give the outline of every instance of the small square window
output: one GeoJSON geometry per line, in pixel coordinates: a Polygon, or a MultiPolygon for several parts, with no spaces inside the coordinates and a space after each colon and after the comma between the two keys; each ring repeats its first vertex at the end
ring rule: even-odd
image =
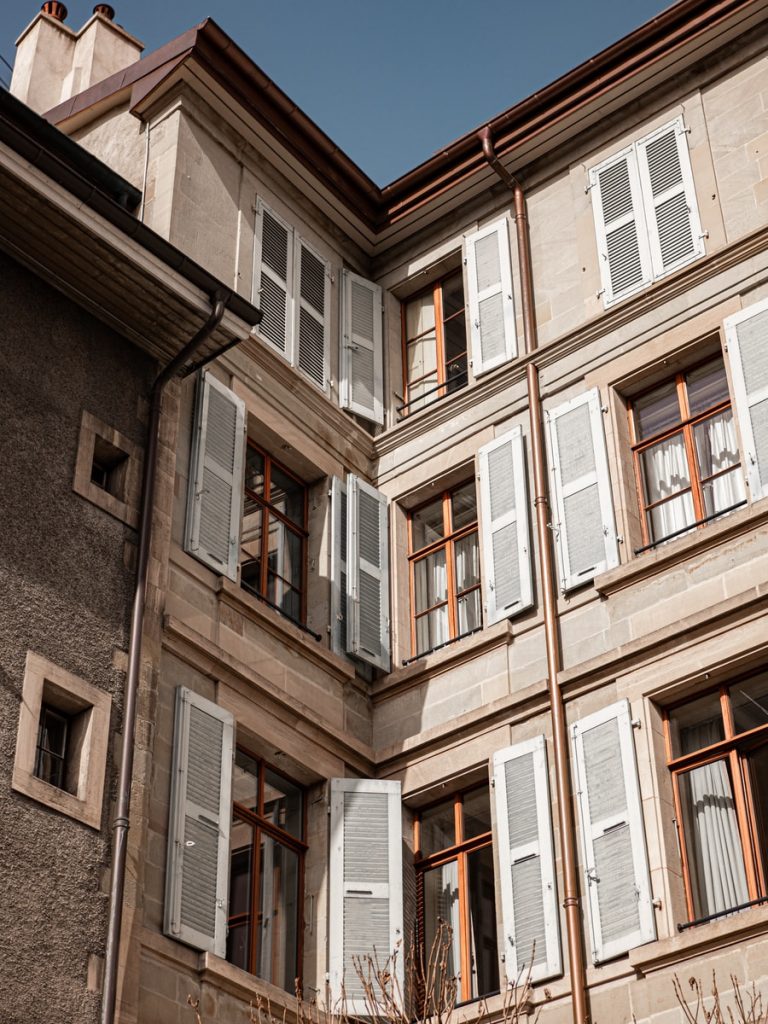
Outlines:
{"type": "Polygon", "coordinates": [[[82,415],[73,489],[76,493],[134,528],[138,528],[140,496],[142,449],[124,435],[84,410],[82,415]]]}
{"type": "Polygon", "coordinates": [[[28,651],[23,687],[12,785],[13,789],[95,828],[100,828],[111,706],[111,697],[99,689],[33,653],[28,651]]]}

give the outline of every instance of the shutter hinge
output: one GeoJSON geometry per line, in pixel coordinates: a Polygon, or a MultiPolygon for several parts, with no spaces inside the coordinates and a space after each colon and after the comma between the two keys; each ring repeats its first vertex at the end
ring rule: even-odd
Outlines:
{"type": "Polygon", "coordinates": [[[661,910],[663,905],[661,898],[657,897],[652,899],[652,905],[656,910],[661,910]]]}
{"type": "Polygon", "coordinates": [[[691,134],[691,127],[683,127],[678,129],[676,133],[678,137],[691,134]]]}
{"type": "Polygon", "coordinates": [[[496,782],[495,778],[491,778],[490,784],[491,786],[491,788],[495,788],[496,784],[496,782]]]}
{"type": "Polygon", "coordinates": [[[596,297],[599,298],[605,294],[607,289],[603,288],[596,292],[596,297]]]}
{"type": "Polygon", "coordinates": [[[632,728],[637,729],[639,729],[638,730],[642,728],[642,721],[639,719],[632,719],[631,722],[632,728]]]}
{"type": "Polygon", "coordinates": [[[708,230],[704,230],[697,236],[700,240],[709,238],[709,232],[708,230]]]}
{"type": "Polygon", "coordinates": [[[585,194],[589,194],[591,190],[595,187],[596,183],[596,181],[592,181],[586,185],[584,190],[585,194]]]}

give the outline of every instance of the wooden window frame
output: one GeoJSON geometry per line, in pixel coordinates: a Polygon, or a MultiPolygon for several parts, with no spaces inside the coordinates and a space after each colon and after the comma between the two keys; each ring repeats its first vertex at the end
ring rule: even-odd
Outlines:
{"type": "MultiPolygon", "coordinates": [[[[413,518],[416,513],[437,501],[434,496],[408,513],[408,545],[411,633],[411,648],[414,657],[424,655],[434,648],[419,653],[417,645],[417,621],[447,604],[448,612],[449,638],[445,643],[451,643],[470,633],[458,633],[458,602],[460,598],[482,589],[482,577],[474,585],[458,593],[457,589],[454,560],[456,543],[475,533],[479,552],[479,520],[477,514],[477,496],[475,492],[476,514],[474,521],[454,531],[452,519],[452,495],[468,485],[472,480],[465,480],[436,496],[442,501],[443,523],[443,537],[417,550],[413,551],[413,518]],[[415,574],[417,563],[440,550],[445,548],[446,576],[446,599],[420,612],[416,613],[416,597],[415,574]]],[[[482,628],[483,609],[481,595],[479,628],[482,628]]]]}
{"type": "MultiPolygon", "coordinates": [[[[305,787],[281,770],[275,767],[241,744],[236,744],[236,750],[244,754],[256,764],[258,769],[257,811],[255,812],[232,800],[232,816],[234,820],[243,822],[251,827],[251,876],[250,880],[248,936],[248,973],[257,977],[257,955],[261,922],[261,873],[258,854],[262,832],[297,855],[298,859],[296,973],[299,986],[303,975],[304,893],[305,859],[308,848],[305,838],[307,834],[307,803],[305,787]],[[297,838],[268,820],[264,815],[264,798],[265,776],[267,769],[300,789],[302,794],[301,839],[297,838]]],[[[245,919],[243,914],[227,915],[227,929],[245,919]]],[[[279,983],[269,979],[264,979],[280,987],[279,983]]]]}
{"type": "MultiPolygon", "coordinates": [[[[400,411],[406,416],[422,409],[450,393],[449,389],[448,370],[449,366],[461,359],[461,354],[446,361],[445,338],[445,324],[461,316],[465,316],[465,326],[468,307],[462,272],[460,268],[443,275],[428,287],[407,298],[401,305],[401,321],[404,403],[400,411]],[[429,393],[411,399],[412,388],[430,374],[425,374],[410,382],[408,378],[408,345],[418,341],[434,330],[435,334],[435,347],[437,384],[429,393]],[[435,314],[435,324],[410,339],[407,335],[407,308],[412,302],[428,294],[432,295],[435,314]],[[462,308],[445,319],[443,315],[443,291],[445,283],[455,277],[461,277],[464,302],[462,308]],[[415,410],[410,409],[412,402],[421,402],[426,396],[427,400],[415,410]]],[[[467,362],[463,387],[468,383],[469,357],[469,343],[465,330],[465,346],[463,355],[467,362]]]]}
{"type": "MultiPolygon", "coordinates": [[[[244,500],[249,499],[258,505],[262,512],[261,559],[261,573],[258,590],[242,583],[242,566],[246,560],[243,556],[245,549],[241,543],[241,583],[248,592],[290,618],[280,607],[273,604],[268,597],[269,567],[268,569],[269,539],[268,519],[265,529],[263,516],[265,512],[279,521],[292,533],[300,539],[301,547],[301,587],[296,588],[281,577],[274,575],[293,589],[299,589],[300,601],[299,625],[305,625],[307,613],[307,567],[308,527],[308,485],[294,473],[272,456],[263,448],[248,438],[246,447],[257,452],[264,459],[264,496],[260,495],[244,486],[244,500]],[[301,487],[303,492],[302,528],[298,526],[271,503],[271,483],[273,465],[301,487]]],[[[254,560],[249,554],[247,561],[254,560]]],[[[247,467],[247,450],[245,463],[247,467]]]]}
{"type": "MultiPolygon", "coordinates": [[[[691,492],[694,510],[694,521],[688,529],[701,529],[708,520],[703,494],[704,485],[741,467],[741,460],[726,469],[717,472],[705,478],[701,476],[695,444],[694,431],[696,426],[715,415],[734,409],[729,389],[728,398],[695,415],[691,415],[685,378],[693,371],[710,362],[714,362],[716,357],[711,356],[655,384],[629,400],[627,404],[629,432],[642,534],[642,550],[664,542],[666,537],[652,538],[649,522],[651,510],[670,502],[687,493],[691,492]],[[654,502],[646,502],[642,460],[642,453],[682,431],[691,486],[677,491],[674,495],[654,502]],[[639,439],[635,414],[636,401],[672,380],[675,382],[680,420],[670,427],[647,438],[639,439]]],[[[724,377],[728,386],[725,364],[720,354],[724,377]]]]}
{"type": "MultiPolygon", "coordinates": [[[[485,783],[464,788],[447,797],[443,797],[421,808],[414,820],[414,865],[416,873],[417,911],[417,944],[422,963],[426,965],[431,951],[425,949],[426,924],[425,919],[424,876],[427,871],[456,860],[458,865],[459,912],[460,983],[457,994],[459,1003],[483,999],[492,993],[472,996],[472,975],[469,903],[469,854],[493,845],[493,830],[464,839],[463,802],[465,797],[482,789],[489,790],[485,783]],[[427,856],[421,855],[421,816],[423,812],[453,801],[454,821],[454,844],[427,856]]],[[[489,807],[491,798],[489,791],[489,807]]]]}
{"type": "Polygon", "coordinates": [[[729,691],[740,682],[745,682],[754,676],[747,676],[729,683],[716,686],[670,705],[662,710],[665,750],[672,781],[676,828],[682,864],[688,922],[696,921],[688,851],[684,827],[683,804],[680,787],[680,777],[687,772],[717,761],[727,761],[729,768],[750,901],[768,898],[768,850],[761,859],[757,846],[755,809],[745,755],[768,743],[768,724],[736,734],[729,691]],[[724,739],[704,748],[675,757],[670,715],[677,709],[712,693],[718,693],[724,733],[724,739]]]}

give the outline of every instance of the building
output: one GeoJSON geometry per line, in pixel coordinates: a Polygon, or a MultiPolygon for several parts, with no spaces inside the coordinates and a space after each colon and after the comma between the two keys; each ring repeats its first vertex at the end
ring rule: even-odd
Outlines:
{"type": "Polygon", "coordinates": [[[264,313],[258,331],[178,387],[178,408],[166,410],[176,467],[163,566],[147,609],[133,788],[121,940],[105,970],[116,975],[117,1020],[149,1024],[192,1020],[191,998],[204,1022],[247,1019],[249,1003],[265,993],[293,1019],[296,976],[306,996],[345,985],[353,1010],[361,1008],[353,954],[415,940],[428,948],[441,918],[453,926],[450,962],[464,1003],[487,995],[490,1014],[500,1013],[502,981],[530,963],[541,1021],[678,1023],[674,973],[768,983],[768,629],[768,374],[768,5],[762,0],[681,0],[651,22],[380,190],[209,19],[143,59],[105,4],[79,34],[67,27],[56,4],[20,36],[13,90],[142,193],[139,220],[264,313]],[[81,40],[98,30],[106,56],[100,64],[81,40]]]}

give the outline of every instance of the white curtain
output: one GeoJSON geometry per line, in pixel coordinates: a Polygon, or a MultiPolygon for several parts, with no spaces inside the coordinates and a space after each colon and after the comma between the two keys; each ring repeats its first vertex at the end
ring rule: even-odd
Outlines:
{"type": "MultiPolygon", "coordinates": [[[[702,477],[725,470],[739,462],[739,455],[732,415],[729,410],[707,420],[696,428],[696,446],[702,477]]],[[[717,478],[704,486],[706,514],[710,515],[730,507],[744,499],[744,486],[740,468],[717,478]]]]}
{"type": "Polygon", "coordinates": [[[447,978],[459,976],[461,968],[458,872],[458,862],[453,860],[427,873],[425,879],[425,961],[429,960],[432,945],[438,930],[438,921],[442,920],[452,930],[446,966],[447,978]]]}
{"type": "MultiPolygon", "coordinates": [[[[721,759],[686,773],[680,779],[686,820],[686,836],[696,917],[702,917],[730,909],[749,900],[743,855],[731,782],[726,762],[721,759]]],[[[696,746],[703,747],[717,741],[719,736],[713,723],[705,723],[690,730],[698,734],[695,738],[696,746]]]]}
{"type": "MultiPolygon", "coordinates": [[[[647,500],[649,504],[662,500],[690,485],[690,476],[683,435],[678,433],[667,440],[647,450],[643,456],[647,493],[647,500]]],[[[682,529],[694,522],[693,500],[689,491],[650,510],[653,540],[660,540],[672,533],[682,529]]]]}
{"type": "MultiPolygon", "coordinates": [[[[455,544],[456,580],[457,591],[460,591],[476,583],[479,578],[479,551],[476,533],[455,544]]],[[[473,630],[480,625],[479,616],[479,591],[475,591],[459,599],[457,604],[458,616],[458,634],[462,635],[473,630]]]]}

